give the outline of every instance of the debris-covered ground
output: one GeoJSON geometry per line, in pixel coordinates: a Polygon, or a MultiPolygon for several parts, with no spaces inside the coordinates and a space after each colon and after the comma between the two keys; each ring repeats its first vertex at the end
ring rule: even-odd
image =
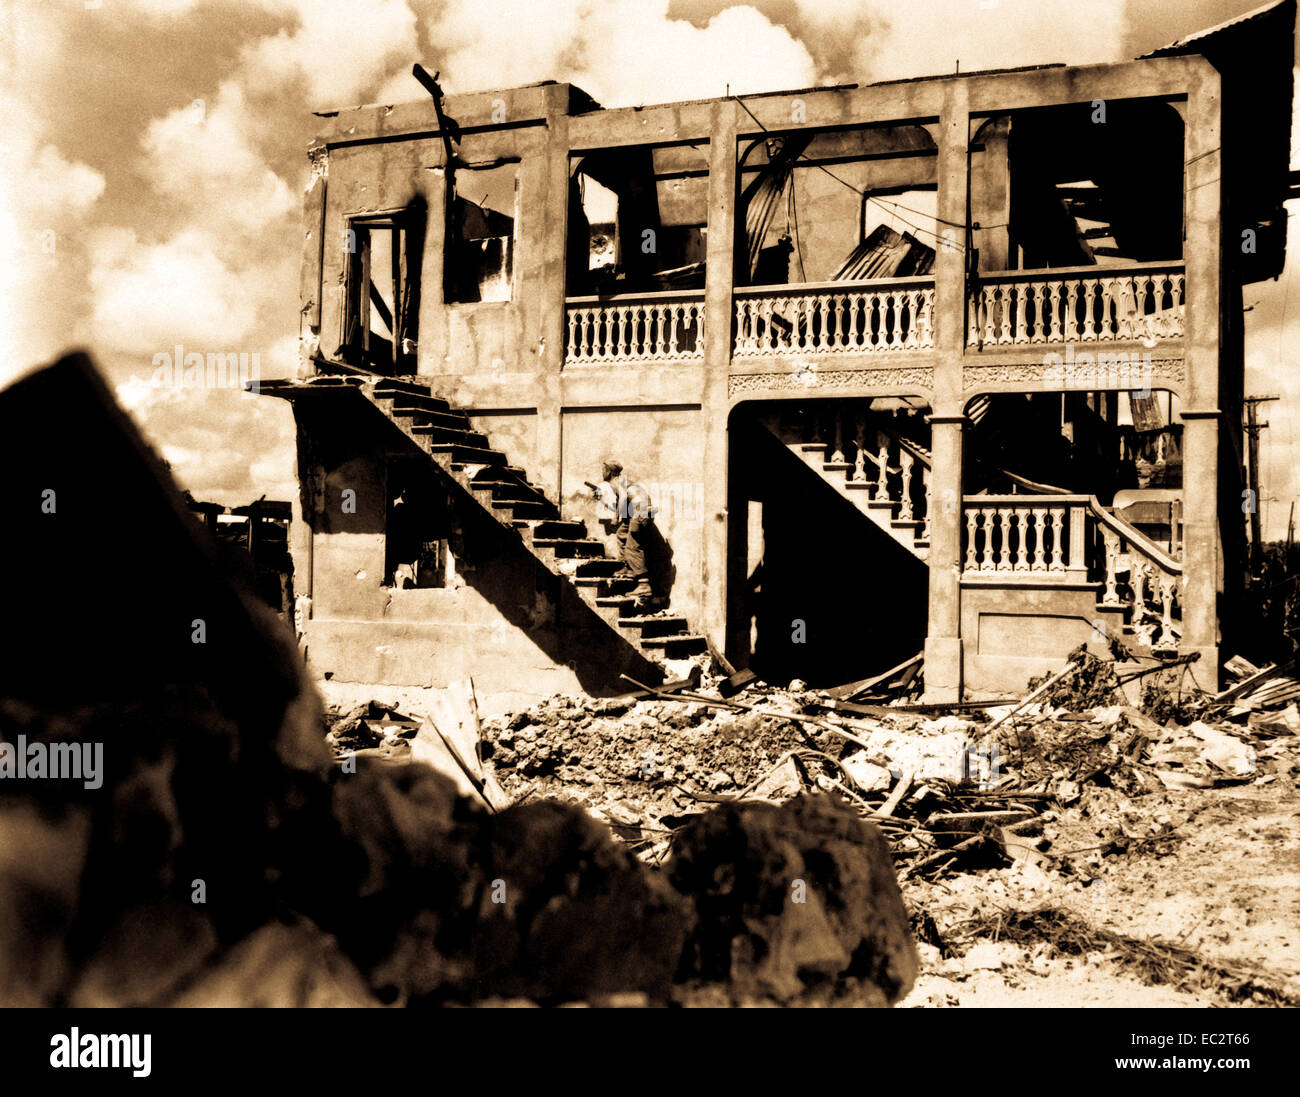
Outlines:
{"type": "MultiPolygon", "coordinates": [[[[1258,711],[1246,697],[1221,704],[1180,690],[1176,669],[1119,686],[1110,667],[1083,662],[1076,683],[1060,682],[1029,704],[914,711],[905,706],[856,706],[801,687],[774,689],[755,682],[727,702],[712,681],[677,693],[596,700],[561,696],[481,723],[483,763],[510,804],[547,799],[577,805],[608,824],[644,863],[666,864],[691,821],[728,801],[782,803],[802,794],[833,796],[879,827],[888,840],[921,955],[921,973],[906,1005],[1271,1005],[1300,1003],[1300,956],[1292,943],[1300,872],[1300,715],[1293,703],[1258,711]]],[[[331,737],[337,753],[363,748],[400,756],[411,731],[381,705],[339,721],[331,737]]]]}

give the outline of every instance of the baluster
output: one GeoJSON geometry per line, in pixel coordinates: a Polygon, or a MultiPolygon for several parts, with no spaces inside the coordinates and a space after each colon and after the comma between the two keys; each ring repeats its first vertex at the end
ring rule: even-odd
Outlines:
{"type": "Polygon", "coordinates": [[[850,320],[849,345],[853,348],[869,349],[870,345],[867,312],[866,296],[861,293],[854,293],[850,302],[850,320]]]}
{"type": "Polygon", "coordinates": [[[908,450],[900,446],[901,490],[899,520],[904,521],[911,521],[913,517],[913,507],[911,495],[911,484],[913,465],[913,458],[908,450]]]}
{"type": "MultiPolygon", "coordinates": [[[[619,306],[611,310],[613,316],[617,318],[617,345],[616,350],[611,346],[612,355],[621,358],[627,357],[627,308],[619,306]]],[[[613,340],[611,336],[611,345],[613,340]]]]}
{"type": "Polygon", "coordinates": [[[965,570],[973,572],[980,569],[976,557],[976,544],[977,522],[979,512],[978,508],[968,507],[966,511],[967,541],[965,561],[965,570]]]}
{"type": "Polygon", "coordinates": [[[580,356],[587,361],[592,357],[592,309],[582,309],[580,319],[580,356]]]}
{"type": "Polygon", "coordinates": [[[1011,284],[1005,284],[1001,290],[1001,332],[998,341],[1001,345],[1014,342],[1013,317],[1013,304],[1017,299],[1017,287],[1011,284]]]}
{"type": "Polygon", "coordinates": [[[674,306],[669,309],[668,318],[668,346],[667,353],[669,357],[676,357],[678,352],[678,343],[679,321],[686,315],[689,305],[674,306]]]}
{"type": "Polygon", "coordinates": [[[816,311],[818,325],[816,335],[816,346],[818,350],[825,350],[828,345],[829,298],[825,295],[819,295],[808,302],[816,311]]]}
{"type": "Polygon", "coordinates": [[[1050,342],[1060,342],[1062,337],[1061,299],[1062,282],[1058,281],[1053,281],[1048,284],[1050,297],[1050,330],[1047,337],[1050,342]]]}
{"type": "Polygon", "coordinates": [[[677,307],[676,304],[660,304],[653,307],[655,322],[654,355],[663,356],[666,351],[667,345],[665,339],[665,326],[669,310],[677,307]]]}
{"type": "Polygon", "coordinates": [[[1175,298],[1176,289],[1176,303],[1171,306],[1171,322],[1174,329],[1174,336],[1182,338],[1184,333],[1185,295],[1185,274],[1180,272],[1171,276],[1171,298],[1175,298]]]}
{"type": "Polygon", "coordinates": [[[928,543],[931,535],[931,526],[930,521],[932,497],[932,489],[929,476],[929,471],[923,465],[922,469],[923,487],[923,494],[922,505],[924,509],[922,517],[922,526],[920,536],[922,540],[928,543]]]}
{"type": "Polygon", "coordinates": [[[834,347],[839,350],[848,349],[849,344],[845,338],[844,324],[845,298],[843,294],[837,294],[835,298],[834,314],[835,320],[834,347]]]}
{"type": "Polygon", "coordinates": [[[967,341],[967,346],[978,346],[980,339],[979,318],[980,292],[968,294],[967,341]]]}
{"type": "Polygon", "coordinates": [[[932,288],[927,288],[921,293],[922,299],[921,318],[919,340],[919,346],[923,348],[933,347],[933,312],[934,294],[932,288]]]}
{"type": "Polygon", "coordinates": [[[996,287],[990,286],[984,286],[982,290],[984,298],[985,320],[985,332],[983,343],[987,345],[995,344],[998,338],[994,329],[996,317],[996,287]]]}
{"type": "Polygon", "coordinates": [[[878,461],[878,474],[875,498],[881,500],[889,499],[888,484],[888,454],[887,443],[882,440],[879,448],[878,461]]]}
{"type": "Polygon", "coordinates": [[[1011,513],[1011,517],[1016,543],[1016,554],[1013,564],[1013,570],[1020,572],[1029,570],[1029,564],[1027,546],[1028,514],[1016,507],[1011,513]]]}
{"type": "Polygon", "coordinates": [[[996,571],[1008,571],[1012,570],[1011,553],[1011,520],[1012,508],[997,508],[995,511],[1000,542],[999,551],[996,567],[996,571]]]}
{"type": "Polygon", "coordinates": [[[1067,305],[1065,312],[1065,328],[1064,339],[1066,343],[1076,341],[1078,337],[1078,283],[1072,280],[1066,283],[1067,305]]]}
{"type": "Polygon", "coordinates": [[[1103,527],[1102,532],[1106,564],[1106,574],[1102,605],[1107,606],[1121,606],[1117,590],[1117,569],[1119,550],[1119,540],[1118,535],[1103,527]]]}
{"type": "Polygon", "coordinates": [[[994,554],[993,541],[994,524],[993,519],[996,512],[993,508],[980,508],[979,512],[983,520],[982,524],[984,536],[979,567],[979,571],[991,571],[995,569],[996,563],[994,554]]]}
{"type": "Polygon", "coordinates": [[[856,450],[854,466],[849,475],[849,479],[856,481],[865,481],[865,463],[866,459],[865,450],[865,417],[857,415],[855,437],[856,450]]]}
{"type": "Polygon", "coordinates": [[[1047,335],[1047,326],[1044,320],[1043,311],[1043,301],[1047,291],[1047,285],[1042,282],[1034,282],[1033,286],[1034,302],[1034,318],[1029,341],[1034,342],[1045,342],[1047,335]]]}
{"type": "Polygon", "coordinates": [[[611,309],[604,308],[599,310],[596,319],[598,334],[599,357],[604,360],[614,357],[614,317],[611,309]]]}
{"type": "Polygon", "coordinates": [[[834,424],[834,444],[830,459],[830,463],[843,463],[845,459],[842,447],[843,441],[843,430],[842,415],[840,407],[834,407],[832,413],[834,424]]]}
{"type": "Polygon", "coordinates": [[[1085,324],[1082,336],[1083,341],[1094,340],[1098,338],[1098,332],[1095,311],[1095,303],[1098,286],[1096,280],[1088,280],[1083,285],[1085,297],[1085,305],[1084,316],[1085,324]]]}
{"type": "Polygon", "coordinates": [[[1052,543],[1052,554],[1048,570],[1055,571],[1065,570],[1066,564],[1064,557],[1063,529],[1065,510],[1059,507],[1051,509],[1052,543]]]}
{"type": "Polygon", "coordinates": [[[1035,508],[1032,512],[1034,524],[1034,536],[1035,542],[1031,565],[1032,571],[1047,571],[1048,559],[1045,540],[1045,531],[1048,517],[1048,513],[1045,509],[1035,508]]]}
{"type": "Polygon", "coordinates": [[[1159,590],[1163,611],[1161,623],[1161,642],[1167,644],[1172,644],[1174,639],[1172,616],[1173,603],[1177,581],[1176,577],[1162,572],[1159,585],[1159,590]]]}

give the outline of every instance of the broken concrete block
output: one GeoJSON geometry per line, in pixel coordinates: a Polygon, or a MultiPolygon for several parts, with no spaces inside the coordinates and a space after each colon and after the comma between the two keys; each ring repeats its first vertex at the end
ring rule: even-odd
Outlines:
{"type": "Polygon", "coordinates": [[[893,1004],[909,991],[916,975],[917,957],[888,849],[879,831],[831,796],[801,796],[780,807],[763,804],[727,804],[700,819],[681,832],[668,871],[673,885],[694,903],[697,921],[683,958],[683,970],[694,979],[730,983],[733,995],[793,1001],[809,990],[841,996],[854,993],[869,1004],[893,1004]]]}

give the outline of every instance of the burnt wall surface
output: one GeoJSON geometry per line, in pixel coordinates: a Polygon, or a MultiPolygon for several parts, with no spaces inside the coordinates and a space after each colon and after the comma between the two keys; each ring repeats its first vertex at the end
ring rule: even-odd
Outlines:
{"type": "Polygon", "coordinates": [[[304,490],[296,547],[299,568],[311,574],[311,618],[304,622],[304,645],[313,673],[343,682],[439,687],[472,674],[487,712],[525,705],[555,693],[583,690],[597,696],[625,691],[620,673],[634,673],[642,664],[576,594],[458,487],[435,472],[433,462],[361,398],[345,402],[297,403],[300,432],[299,469],[304,490]],[[392,581],[387,550],[388,470],[398,460],[426,467],[446,504],[448,564],[443,586],[408,588],[392,581]]]}

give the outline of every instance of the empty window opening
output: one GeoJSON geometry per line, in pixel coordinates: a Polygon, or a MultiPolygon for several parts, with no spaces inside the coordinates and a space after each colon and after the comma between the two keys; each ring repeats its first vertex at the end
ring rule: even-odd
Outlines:
{"type": "Polygon", "coordinates": [[[970,164],[970,206],[980,271],[1089,266],[1111,267],[1143,262],[1175,261],[1182,258],[1184,125],[1177,111],[1167,103],[1145,99],[1102,101],[1032,109],[993,117],[982,123],[973,136],[970,164]]]}
{"type": "Polygon", "coordinates": [[[418,333],[420,259],[423,233],[423,211],[413,210],[390,216],[350,219],[345,237],[348,254],[342,354],[349,362],[386,374],[415,374],[418,333]]]}
{"type": "Polygon", "coordinates": [[[804,131],[749,140],[741,143],[739,170],[741,190],[737,219],[736,281],[738,285],[774,285],[929,275],[943,235],[936,217],[936,148],[925,127],[888,126],[816,133],[804,131]]]}
{"type": "Polygon", "coordinates": [[[518,162],[510,162],[487,167],[465,167],[456,169],[453,196],[449,208],[448,243],[446,259],[446,299],[449,303],[510,302],[513,292],[513,269],[517,208],[518,162]]]}
{"type": "Polygon", "coordinates": [[[698,290],[704,287],[707,236],[708,182],[707,152],[698,146],[637,147],[593,152],[571,161],[567,287],[567,296],[613,295],[668,290],[698,290]]]}
{"type": "Polygon", "coordinates": [[[388,464],[384,585],[401,589],[417,587],[423,588],[447,586],[454,567],[449,549],[450,514],[445,492],[440,489],[423,462],[395,459],[388,464]]]}

